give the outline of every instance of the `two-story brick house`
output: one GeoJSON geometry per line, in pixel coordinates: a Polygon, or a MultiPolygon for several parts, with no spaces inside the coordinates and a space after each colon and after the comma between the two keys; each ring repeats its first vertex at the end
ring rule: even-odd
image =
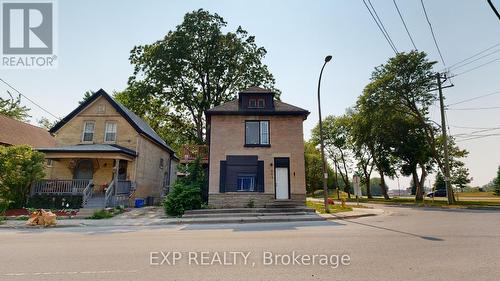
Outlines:
{"type": "Polygon", "coordinates": [[[273,92],[259,87],[252,87],[239,93],[238,99],[226,103],[206,111],[209,127],[209,205],[217,207],[244,207],[252,204],[257,207],[261,207],[276,200],[292,200],[298,203],[305,202],[305,177],[303,131],[303,121],[308,117],[308,111],[275,99],[273,92]]]}
{"type": "Polygon", "coordinates": [[[173,151],[155,131],[144,121],[101,89],[56,124],[50,131],[54,136],[56,141],[56,147],[36,148],[45,154],[48,164],[46,171],[46,179],[34,185],[32,192],[38,194],[76,194],[83,195],[85,204],[91,201],[95,202],[93,207],[101,207],[127,203],[129,197],[153,197],[158,201],[175,177],[175,171],[178,161],[173,151]]]}

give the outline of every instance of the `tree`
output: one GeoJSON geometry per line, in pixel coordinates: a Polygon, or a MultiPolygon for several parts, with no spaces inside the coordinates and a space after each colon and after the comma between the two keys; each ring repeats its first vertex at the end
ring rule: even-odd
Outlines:
{"type": "Polygon", "coordinates": [[[46,117],[42,117],[42,118],[38,120],[38,124],[39,126],[48,130],[49,130],[58,122],[56,121],[51,121],[47,118],[46,117]]]}
{"type": "Polygon", "coordinates": [[[500,165],[497,172],[497,176],[495,180],[494,181],[494,193],[496,196],[500,196],[500,165]]]}
{"type": "Polygon", "coordinates": [[[8,90],[7,93],[10,98],[4,98],[0,97],[0,115],[4,115],[11,118],[21,121],[26,121],[31,116],[27,113],[31,110],[27,107],[21,105],[21,94],[16,99],[8,90]]]}
{"type": "MultiPolygon", "coordinates": [[[[351,145],[349,142],[349,117],[345,115],[338,117],[329,115],[323,121],[323,140],[324,138],[325,151],[328,156],[333,162],[344,183],[344,190],[347,194],[350,199],[350,187],[349,174],[351,170],[351,145]]],[[[312,141],[316,144],[320,143],[319,124],[312,129],[312,141]]]]}
{"type": "Polygon", "coordinates": [[[25,206],[30,190],[32,183],[37,181],[44,177],[44,154],[33,150],[33,149],[28,146],[11,146],[7,147],[0,147],[0,171],[3,171],[0,174],[0,197],[10,202],[12,207],[17,208],[25,206]]]}
{"type": "Polygon", "coordinates": [[[311,194],[314,194],[318,187],[322,187],[322,161],[320,151],[316,147],[314,143],[310,141],[304,143],[305,168],[306,184],[306,191],[311,194]]]}
{"type": "Polygon", "coordinates": [[[86,90],[88,91],[85,91],[81,101],[78,102],[80,106],[82,104],[90,98],[94,93],[94,92],[90,90],[86,90]]]}
{"type": "Polygon", "coordinates": [[[160,40],[148,45],[136,46],[131,52],[130,61],[134,68],[133,75],[129,78],[127,91],[118,95],[121,103],[126,95],[132,95],[131,100],[137,99],[148,101],[142,108],[142,113],[159,119],[158,123],[170,128],[174,131],[180,131],[177,126],[191,130],[187,135],[192,142],[201,143],[205,141],[207,126],[205,111],[210,108],[235,98],[238,91],[251,86],[261,86],[275,90],[274,85],[275,81],[272,75],[262,61],[266,54],[266,49],[255,44],[255,37],[249,35],[243,28],[238,27],[235,32],[222,33],[222,29],[226,28],[227,24],[221,16],[201,9],[186,14],[182,23],[160,40]],[[152,115],[160,108],[170,117],[152,115]],[[152,109],[147,105],[152,100],[152,109]],[[148,91],[137,90],[142,88],[148,91]]]}
{"type": "Polygon", "coordinates": [[[438,172],[436,176],[436,178],[433,186],[434,190],[446,190],[446,183],[443,174],[440,172],[438,172]]]}

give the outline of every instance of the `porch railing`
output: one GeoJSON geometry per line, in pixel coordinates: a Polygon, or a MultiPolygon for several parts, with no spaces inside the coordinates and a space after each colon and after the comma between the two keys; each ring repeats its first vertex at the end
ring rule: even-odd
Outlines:
{"type": "Polygon", "coordinates": [[[181,149],[180,154],[180,158],[182,162],[191,162],[195,160],[195,159],[199,157],[202,162],[207,161],[208,161],[209,153],[209,149],[207,145],[184,145],[181,149]]]}
{"type": "Polygon", "coordinates": [[[90,181],[83,191],[82,206],[85,206],[90,198],[92,198],[93,192],[93,188],[94,186],[92,181],[90,181]]]}
{"type": "Polygon", "coordinates": [[[113,202],[115,191],[116,186],[115,184],[115,180],[113,180],[108,186],[105,193],[105,207],[110,207],[114,206],[114,202],[113,202]]]}
{"type": "Polygon", "coordinates": [[[91,185],[92,180],[85,180],[76,179],[72,180],[42,180],[37,182],[32,185],[31,194],[64,194],[81,195],[88,186],[91,185]]]}

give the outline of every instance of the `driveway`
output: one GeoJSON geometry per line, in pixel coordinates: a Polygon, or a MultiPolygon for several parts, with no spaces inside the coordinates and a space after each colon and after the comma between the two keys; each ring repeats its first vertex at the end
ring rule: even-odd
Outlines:
{"type": "Polygon", "coordinates": [[[23,230],[7,229],[0,230],[0,280],[225,280],[469,280],[496,280],[500,274],[500,215],[498,211],[475,210],[450,210],[384,206],[384,215],[348,220],[317,222],[289,223],[150,226],[146,227],[130,226],[65,228],[40,230],[36,229],[23,230]],[[295,254],[309,257],[325,255],[331,259],[325,264],[314,263],[286,264],[285,256],[291,256],[295,254]],[[248,263],[240,255],[235,263],[228,262],[234,252],[248,255],[248,263]],[[334,266],[335,257],[339,258],[349,256],[348,262],[334,266]],[[226,263],[212,263],[216,254],[221,261],[226,256],[226,263]],[[205,252],[211,265],[203,264],[201,258],[205,252]],[[273,263],[265,263],[264,255],[272,255],[273,263]],[[190,252],[197,256],[190,262],[189,258],[190,252]],[[172,265],[173,256],[180,257],[176,263],[172,265]]]}

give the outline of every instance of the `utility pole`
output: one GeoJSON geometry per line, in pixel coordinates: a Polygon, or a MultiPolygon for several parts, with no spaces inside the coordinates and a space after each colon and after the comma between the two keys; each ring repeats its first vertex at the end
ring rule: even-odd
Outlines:
{"type": "MultiPolygon", "coordinates": [[[[452,187],[450,183],[450,171],[449,162],[448,145],[448,141],[446,125],[444,102],[442,91],[441,78],[441,74],[437,73],[436,75],[438,87],[440,104],[441,120],[441,125],[444,145],[444,157],[445,162],[444,173],[446,189],[447,194],[448,204],[453,204],[455,200],[454,199],[453,191],[452,187]]],[[[446,79],[446,75],[444,78],[446,79]]]]}

